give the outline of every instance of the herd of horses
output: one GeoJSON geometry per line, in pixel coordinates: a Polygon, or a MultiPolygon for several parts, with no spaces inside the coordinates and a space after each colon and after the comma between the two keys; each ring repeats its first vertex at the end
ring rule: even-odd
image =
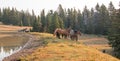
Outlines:
{"type": "MultiPolygon", "coordinates": [[[[78,41],[78,36],[81,36],[81,32],[79,31],[75,31],[75,29],[73,34],[72,34],[69,32],[73,29],[67,28],[69,29],[64,29],[59,28],[55,29],[55,30],[53,35],[60,39],[63,38],[71,38],[69,39],[78,41]]],[[[23,29],[17,31],[20,32],[29,32],[31,31],[26,28],[23,29]]]]}
{"type": "Polygon", "coordinates": [[[79,31],[75,31],[74,34],[70,34],[71,29],[64,29],[59,28],[55,29],[55,30],[53,35],[60,39],[63,38],[71,38],[69,39],[78,41],[78,36],[81,36],[81,32],[79,31]]]}

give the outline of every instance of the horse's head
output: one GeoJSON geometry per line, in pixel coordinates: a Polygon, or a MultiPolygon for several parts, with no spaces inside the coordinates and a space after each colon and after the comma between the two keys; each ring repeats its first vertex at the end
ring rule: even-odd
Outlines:
{"type": "Polygon", "coordinates": [[[53,35],[54,37],[56,35],[57,29],[55,29],[53,35]]]}
{"type": "Polygon", "coordinates": [[[55,29],[53,36],[55,36],[57,32],[60,33],[61,33],[61,29],[60,28],[56,28],[58,29],[55,29]]]}

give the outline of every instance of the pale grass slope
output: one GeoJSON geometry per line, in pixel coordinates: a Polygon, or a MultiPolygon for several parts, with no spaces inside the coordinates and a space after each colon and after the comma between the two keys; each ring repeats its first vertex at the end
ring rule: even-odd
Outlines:
{"type": "Polygon", "coordinates": [[[49,43],[47,47],[39,48],[32,54],[26,57],[22,57],[22,60],[25,61],[23,60],[34,61],[119,61],[119,60],[111,56],[98,51],[98,50],[85,46],[81,44],[73,44],[59,43],[49,43]]]}
{"type": "Polygon", "coordinates": [[[0,31],[15,31],[26,28],[32,28],[27,26],[21,27],[23,26],[18,26],[6,25],[0,25],[0,31]]]}
{"type": "MultiPolygon", "coordinates": [[[[55,43],[57,42],[53,43],[48,43],[48,45],[44,47],[41,47],[34,51],[35,52],[31,54],[26,56],[20,57],[22,61],[120,61],[120,60],[111,56],[107,54],[105,54],[101,52],[94,48],[86,46],[78,42],[74,42],[63,40],[61,40],[66,42],[59,42],[55,43]]],[[[45,33],[39,34],[36,33],[35,35],[38,35],[36,36],[41,35],[45,33]]],[[[48,37],[47,35],[44,35],[44,39],[45,37],[49,38],[48,37]]],[[[53,40],[57,40],[59,39],[55,39],[53,40]]]]}

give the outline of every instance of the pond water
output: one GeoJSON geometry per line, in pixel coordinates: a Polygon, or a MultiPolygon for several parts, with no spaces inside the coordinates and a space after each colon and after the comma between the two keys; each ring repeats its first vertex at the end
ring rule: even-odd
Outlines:
{"type": "Polygon", "coordinates": [[[13,33],[10,32],[9,33],[7,32],[0,32],[0,61],[2,61],[3,58],[9,56],[14,53],[18,51],[22,48],[23,44],[24,46],[25,44],[29,39],[30,38],[25,35],[26,34],[20,33],[11,32],[13,33]]]}
{"type": "Polygon", "coordinates": [[[19,47],[15,46],[17,47],[5,48],[7,47],[0,47],[0,61],[2,61],[3,58],[8,56],[18,51],[22,48],[21,46],[19,47]]]}

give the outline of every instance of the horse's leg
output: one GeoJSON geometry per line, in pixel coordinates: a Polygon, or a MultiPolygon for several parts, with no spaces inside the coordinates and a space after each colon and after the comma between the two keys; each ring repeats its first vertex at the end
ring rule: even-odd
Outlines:
{"type": "Polygon", "coordinates": [[[65,40],[67,37],[66,33],[64,36],[65,40]]]}
{"type": "Polygon", "coordinates": [[[58,37],[60,39],[61,39],[59,34],[58,37]]]}
{"type": "Polygon", "coordinates": [[[65,36],[66,35],[62,34],[62,38],[65,38],[65,36]]]}
{"type": "Polygon", "coordinates": [[[60,33],[58,36],[59,39],[62,39],[60,37],[60,33]]]}
{"type": "Polygon", "coordinates": [[[78,41],[78,36],[76,34],[76,41],[78,41]]]}
{"type": "Polygon", "coordinates": [[[60,40],[60,35],[57,31],[56,35],[60,40]]]}
{"type": "Polygon", "coordinates": [[[72,41],[72,36],[70,34],[70,38],[72,41]]]}
{"type": "Polygon", "coordinates": [[[71,37],[71,40],[74,40],[73,34],[71,37]]]}

